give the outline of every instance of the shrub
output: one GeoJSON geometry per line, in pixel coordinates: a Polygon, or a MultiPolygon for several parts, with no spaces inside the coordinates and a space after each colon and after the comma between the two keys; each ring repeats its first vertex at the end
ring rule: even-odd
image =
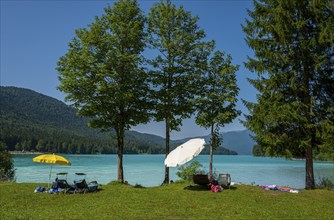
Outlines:
{"type": "Polygon", "coordinates": [[[0,142],[0,181],[15,181],[15,171],[13,163],[12,155],[7,151],[4,143],[0,142]]]}
{"type": "Polygon", "coordinates": [[[334,161],[334,153],[321,153],[317,155],[316,158],[317,160],[324,161],[334,161]]]}
{"type": "Polygon", "coordinates": [[[334,184],[329,178],[323,177],[321,178],[320,176],[318,183],[316,183],[316,188],[323,189],[334,190],[334,184]]]}
{"type": "Polygon", "coordinates": [[[132,187],[137,188],[146,188],[140,184],[137,183],[132,187]]]}
{"type": "Polygon", "coordinates": [[[183,180],[186,181],[192,181],[193,175],[196,174],[206,174],[205,170],[201,168],[204,166],[197,161],[192,161],[190,164],[181,166],[178,170],[177,175],[179,177],[183,180]]]}

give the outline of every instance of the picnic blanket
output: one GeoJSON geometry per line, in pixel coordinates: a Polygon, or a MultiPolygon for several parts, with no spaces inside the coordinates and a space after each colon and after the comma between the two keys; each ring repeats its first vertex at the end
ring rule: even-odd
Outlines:
{"type": "Polygon", "coordinates": [[[292,188],[284,186],[270,185],[267,186],[265,185],[260,187],[265,190],[277,190],[283,192],[298,193],[301,191],[293,188],[292,188]]]}

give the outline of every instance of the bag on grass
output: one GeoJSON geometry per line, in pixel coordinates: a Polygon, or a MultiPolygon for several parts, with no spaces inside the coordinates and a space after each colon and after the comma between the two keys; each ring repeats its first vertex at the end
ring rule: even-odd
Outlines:
{"type": "Polygon", "coordinates": [[[218,185],[211,185],[211,191],[214,192],[219,192],[223,189],[218,185]]]}

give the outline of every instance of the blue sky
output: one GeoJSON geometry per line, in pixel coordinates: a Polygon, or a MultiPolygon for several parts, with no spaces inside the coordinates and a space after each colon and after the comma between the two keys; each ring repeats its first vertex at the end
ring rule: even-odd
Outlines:
{"type": "MultiPolygon", "coordinates": [[[[64,101],[65,94],[55,89],[59,84],[56,68],[56,63],[68,50],[68,44],[74,36],[75,29],[85,27],[93,21],[95,16],[99,16],[104,12],[103,8],[109,4],[112,5],[114,1],[12,1],[1,0],[1,85],[27,88],[58,99],[64,101]]],[[[186,10],[191,12],[193,16],[200,16],[199,25],[207,33],[207,40],[216,40],[216,48],[232,55],[234,64],[239,64],[240,68],[237,74],[238,85],[240,89],[237,108],[244,113],[249,113],[241,102],[241,98],[250,101],[255,101],[256,90],[247,82],[246,78],[255,75],[247,70],[243,64],[247,59],[247,55],[251,56],[253,53],[244,40],[245,36],[241,27],[247,17],[247,8],[252,8],[252,0],[213,0],[209,1],[201,0],[172,1],[177,5],[182,4],[186,10]]],[[[193,118],[184,121],[180,132],[172,132],[171,138],[176,139],[206,135],[210,132],[196,125],[193,118]]],[[[146,125],[140,125],[132,129],[141,132],[165,136],[164,123],[157,123],[153,122],[146,125]]],[[[225,126],[221,131],[241,130],[245,129],[239,122],[242,116],[225,126]]],[[[155,0],[140,0],[140,5],[143,11],[147,13],[155,0]]]]}

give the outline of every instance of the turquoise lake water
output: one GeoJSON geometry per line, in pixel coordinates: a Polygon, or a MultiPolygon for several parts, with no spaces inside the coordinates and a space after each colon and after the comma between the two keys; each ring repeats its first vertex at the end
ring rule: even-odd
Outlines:
{"type": "MultiPolygon", "coordinates": [[[[216,173],[230,173],[233,182],[238,182],[247,184],[266,185],[282,185],[297,188],[305,188],[305,161],[294,161],[281,158],[275,158],[244,156],[216,155],[214,157],[213,167],[216,173]]],[[[56,173],[61,172],[68,172],[67,180],[71,183],[74,181],[76,172],[83,172],[87,174],[87,181],[97,180],[100,184],[105,184],[117,179],[117,155],[62,155],[71,161],[72,165],[68,166],[54,165],[52,168],[52,179],[56,178],[56,173]]],[[[147,187],[160,185],[164,178],[164,155],[123,155],[124,178],[131,184],[139,184],[147,187]]],[[[48,182],[50,168],[50,164],[33,163],[32,158],[38,155],[14,155],[14,165],[16,169],[16,182],[31,182],[35,183],[48,182]]],[[[321,177],[326,177],[334,181],[334,163],[324,162],[318,162],[314,161],[314,170],[316,181],[321,177]]],[[[209,168],[209,155],[201,155],[193,159],[200,162],[207,171],[209,168]]],[[[179,179],[176,174],[179,168],[170,168],[170,179],[175,181],[179,179]]]]}

